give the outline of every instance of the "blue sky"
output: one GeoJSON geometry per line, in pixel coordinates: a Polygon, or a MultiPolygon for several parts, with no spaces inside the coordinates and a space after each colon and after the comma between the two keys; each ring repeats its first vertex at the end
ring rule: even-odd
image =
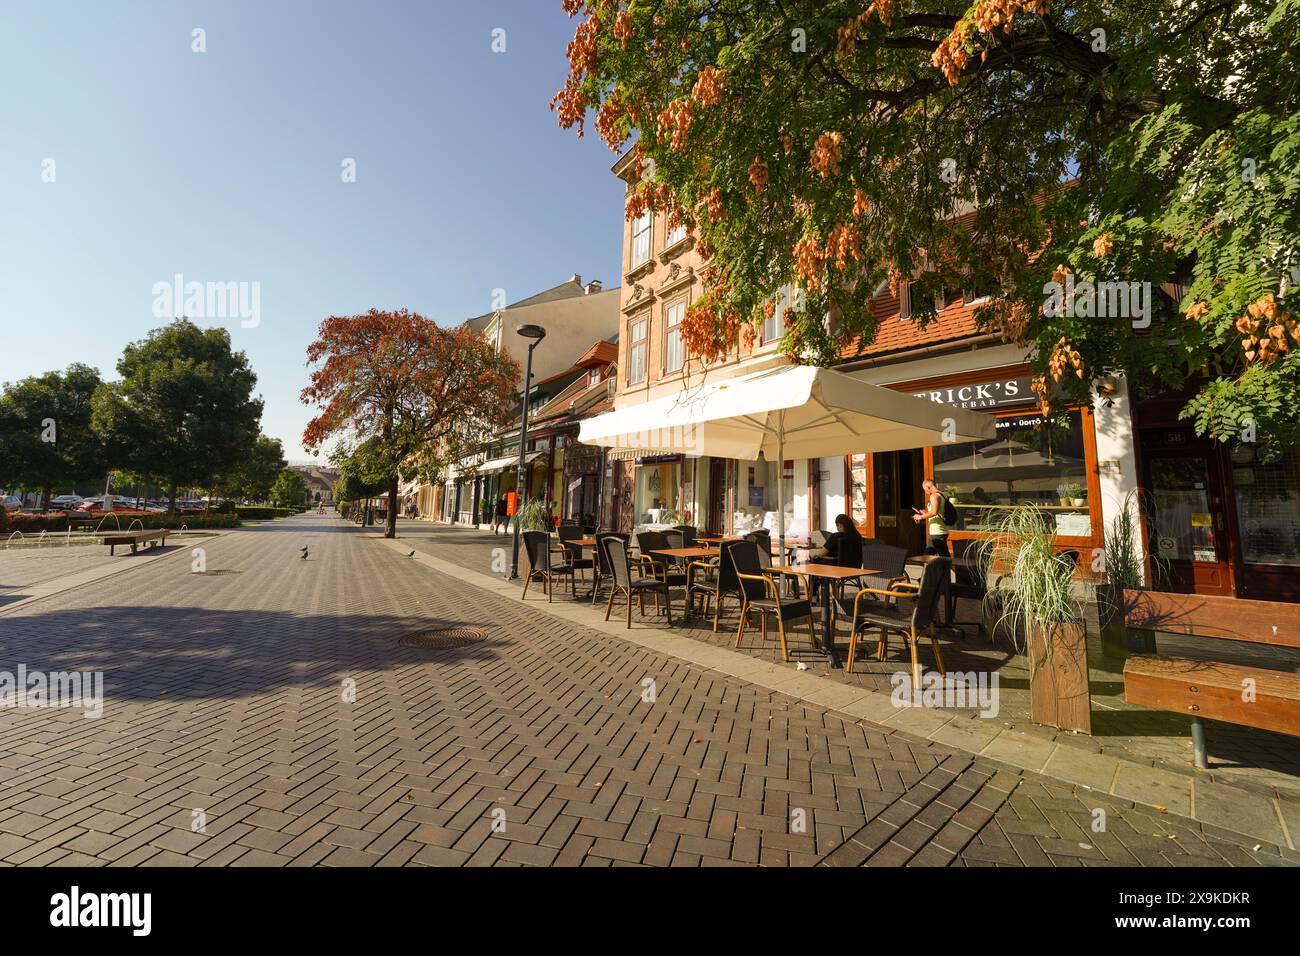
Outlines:
{"type": "Polygon", "coordinates": [[[237,317],[198,320],[228,328],[259,376],[266,432],[283,440],[290,459],[304,458],[298,439],[310,413],[296,397],[306,380],[304,351],[322,317],[406,306],[447,325],[489,310],[494,288],[512,301],[559,283],[574,273],[617,285],[622,221],[622,184],[608,171],[615,158],[592,132],[582,139],[559,129],[547,103],[566,75],[564,51],[574,26],[555,0],[348,0],[264,0],[26,3],[0,2],[0,83],[5,91],[4,142],[0,160],[0,382],[84,361],[112,379],[123,346],[163,323],[153,315],[155,282],[187,281],[260,283],[260,323],[245,329],[237,317]],[[195,28],[206,31],[206,53],[191,52],[195,28]],[[342,182],[343,161],[356,162],[356,183],[342,182]],[[506,52],[493,53],[493,30],[504,29],[506,52]]]}

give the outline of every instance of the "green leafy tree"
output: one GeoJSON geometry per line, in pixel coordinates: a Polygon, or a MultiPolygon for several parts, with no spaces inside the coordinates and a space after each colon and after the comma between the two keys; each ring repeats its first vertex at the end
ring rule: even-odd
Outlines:
{"type": "Polygon", "coordinates": [[[1300,438],[1300,327],[1296,323],[1300,222],[1300,0],[1186,0],[1176,3],[1055,2],[1051,0],[677,0],[671,3],[561,0],[567,13],[583,16],[569,49],[570,75],[552,104],[563,126],[582,128],[590,109],[601,137],[616,152],[632,145],[640,179],[626,199],[629,219],[651,208],[690,228],[706,261],[704,293],[682,321],[683,336],[696,359],[712,363],[747,338],[787,285],[797,289],[781,348],[800,361],[827,365],[870,344],[879,320],[869,301],[909,280],[914,320],[929,322],[951,289],[992,293],[977,322],[1027,349],[1044,404],[1088,399],[1097,380],[1121,371],[1141,386],[1187,387],[1193,396],[1182,413],[1203,433],[1226,439],[1254,431],[1273,447],[1300,438]],[[1149,309],[1099,309],[1084,282],[1150,283],[1149,309]]]}
{"type": "Polygon", "coordinates": [[[174,513],[178,490],[189,487],[211,488],[218,477],[232,473],[256,445],[263,403],[252,395],[256,379],[243,352],[232,352],[229,334],[222,328],[202,329],[183,318],[149,334],[145,340],[128,345],[116,368],[122,380],[102,387],[94,398],[94,426],[105,434],[111,458],[137,474],[150,476],[168,489],[169,511],[174,513]]]}
{"type": "Polygon", "coordinates": [[[310,490],[304,475],[292,469],[285,468],[278,475],[270,492],[271,500],[280,507],[305,507],[308,503],[310,495],[310,490]]]}
{"type": "Polygon", "coordinates": [[[336,502],[356,504],[384,494],[389,487],[391,477],[382,463],[371,452],[374,442],[368,441],[354,447],[341,441],[330,455],[330,462],[340,473],[331,489],[336,502]]]}
{"type": "Polygon", "coordinates": [[[281,440],[264,435],[260,435],[251,449],[247,458],[241,461],[234,475],[223,483],[223,490],[232,496],[253,501],[264,501],[269,499],[277,479],[287,467],[281,440]]]}
{"type": "Polygon", "coordinates": [[[102,483],[107,469],[104,444],[92,426],[92,397],[101,384],[98,370],[82,364],[73,364],[63,372],[52,371],[5,386],[0,398],[0,485],[42,492],[42,506],[47,508],[54,488],[69,489],[78,483],[102,483]]]}

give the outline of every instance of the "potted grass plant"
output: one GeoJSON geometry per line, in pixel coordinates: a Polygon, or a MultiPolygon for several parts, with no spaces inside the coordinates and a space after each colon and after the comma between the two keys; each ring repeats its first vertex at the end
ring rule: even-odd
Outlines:
{"type": "Polygon", "coordinates": [[[517,517],[521,531],[547,531],[547,510],[545,502],[539,498],[530,498],[520,507],[517,517]]]}
{"type": "Polygon", "coordinates": [[[1043,509],[1031,506],[994,510],[986,530],[991,534],[980,551],[988,581],[992,582],[985,599],[995,614],[995,631],[1009,635],[1016,649],[1027,656],[1029,665],[1031,718],[1035,723],[1090,734],[1091,718],[1084,610],[1072,584],[1075,565],[1057,556],[1053,517],[1043,509]]]}

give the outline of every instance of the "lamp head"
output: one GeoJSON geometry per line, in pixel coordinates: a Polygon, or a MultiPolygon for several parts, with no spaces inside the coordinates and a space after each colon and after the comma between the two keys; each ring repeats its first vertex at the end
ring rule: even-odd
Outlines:
{"type": "Polygon", "coordinates": [[[526,324],[517,326],[516,331],[520,336],[540,342],[546,336],[546,330],[541,326],[534,324],[526,324]]]}

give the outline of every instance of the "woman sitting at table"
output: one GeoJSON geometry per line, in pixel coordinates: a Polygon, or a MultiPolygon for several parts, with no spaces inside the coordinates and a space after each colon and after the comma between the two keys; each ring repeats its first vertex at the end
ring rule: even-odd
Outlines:
{"type": "MultiPolygon", "coordinates": [[[[861,568],[862,556],[862,538],[854,521],[847,514],[840,514],[835,519],[836,531],[827,537],[825,544],[822,548],[811,550],[808,557],[811,562],[832,564],[840,567],[861,568]]],[[[820,585],[822,581],[813,581],[814,592],[820,585]]]]}
{"type": "Polygon", "coordinates": [[[836,531],[828,536],[823,547],[809,552],[810,561],[833,564],[842,567],[860,567],[862,555],[862,538],[854,521],[847,514],[839,514],[835,520],[836,531]]]}

